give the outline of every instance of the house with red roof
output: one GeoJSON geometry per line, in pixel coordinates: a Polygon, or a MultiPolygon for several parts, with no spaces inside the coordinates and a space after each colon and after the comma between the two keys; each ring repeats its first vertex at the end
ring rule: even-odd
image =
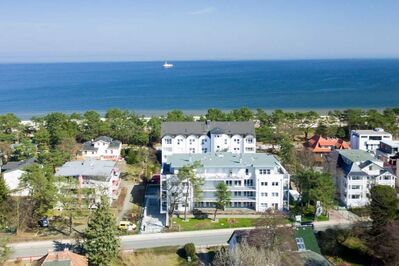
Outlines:
{"type": "Polygon", "coordinates": [[[347,142],[341,139],[337,138],[323,138],[323,137],[319,135],[315,135],[309,139],[305,144],[305,146],[315,154],[322,156],[329,153],[334,150],[350,149],[350,144],[347,142]]]}

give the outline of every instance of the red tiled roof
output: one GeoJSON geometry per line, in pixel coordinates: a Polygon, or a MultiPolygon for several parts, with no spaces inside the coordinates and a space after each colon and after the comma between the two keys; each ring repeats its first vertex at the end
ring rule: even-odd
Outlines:
{"type": "Polygon", "coordinates": [[[310,149],[315,153],[328,153],[332,151],[333,147],[336,149],[349,149],[350,147],[349,143],[337,138],[324,138],[318,135],[315,135],[307,141],[306,146],[310,149]]]}
{"type": "Polygon", "coordinates": [[[45,263],[59,261],[66,261],[70,262],[69,266],[87,266],[88,264],[87,258],[85,256],[79,255],[68,250],[63,250],[65,251],[50,251],[44,256],[37,260],[39,266],[40,265],[45,265],[45,263]]]}

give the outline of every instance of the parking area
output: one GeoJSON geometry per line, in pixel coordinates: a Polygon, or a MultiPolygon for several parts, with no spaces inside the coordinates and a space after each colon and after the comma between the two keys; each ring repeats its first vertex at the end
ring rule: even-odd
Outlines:
{"type": "Polygon", "coordinates": [[[146,192],[145,199],[145,206],[143,218],[142,223],[140,230],[141,233],[156,233],[161,232],[165,225],[166,220],[166,216],[164,214],[160,214],[159,186],[160,185],[149,185],[146,192]]]}

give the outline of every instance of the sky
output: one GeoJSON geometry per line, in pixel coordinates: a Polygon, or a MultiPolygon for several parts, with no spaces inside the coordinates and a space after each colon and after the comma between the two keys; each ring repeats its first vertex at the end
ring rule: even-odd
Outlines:
{"type": "Polygon", "coordinates": [[[246,0],[157,0],[36,0],[0,0],[0,62],[55,62],[88,61],[207,60],[249,60],[359,58],[399,58],[399,1],[395,0],[302,0],[246,0]]]}

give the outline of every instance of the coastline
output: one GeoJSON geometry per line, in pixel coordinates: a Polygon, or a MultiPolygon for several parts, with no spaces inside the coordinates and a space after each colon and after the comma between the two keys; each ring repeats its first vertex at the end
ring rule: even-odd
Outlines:
{"type": "MultiPolygon", "coordinates": [[[[210,107],[207,109],[198,110],[190,109],[187,110],[181,109],[155,110],[157,109],[149,110],[143,110],[125,109],[117,107],[113,107],[124,111],[126,110],[134,113],[144,118],[148,119],[154,116],[160,117],[165,115],[169,112],[174,110],[178,110],[184,112],[184,114],[189,115],[197,116],[199,117],[206,114],[208,109],[215,108],[220,110],[224,112],[229,112],[235,109],[223,109],[215,107],[210,107]]],[[[369,108],[358,107],[338,108],[284,108],[268,109],[260,108],[267,113],[271,113],[276,110],[281,110],[285,112],[306,112],[313,111],[321,115],[327,115],[329,111],[333,111],[336,110],[341,111],[351,109],[358,109],[366,111],[371,109],[379,111],[383,111],[384,109],[395,108],[399,107],[399,103],[398,106],[387,107],[369,108]]],[[[59,110],[38,112],[32,113],[27,113],[11,112],[23,121],[30,121],[34,117],[41,117],[51,113],[58,112],[70,115],[70,114],[75,113],[83,114],[88,111],[97,111],[103,118],[108,110],[100,110],[86,109],[88,110],[65,111],[59,110]]],[[[256,113],[257,109],[250,108],[248,109],[256,113]]],[[[235,108],[237,109],[246,107],[245,106],[240,107],[235,108]]],[[[0,113],[1,116],[7,113],[0,113]]]]}

